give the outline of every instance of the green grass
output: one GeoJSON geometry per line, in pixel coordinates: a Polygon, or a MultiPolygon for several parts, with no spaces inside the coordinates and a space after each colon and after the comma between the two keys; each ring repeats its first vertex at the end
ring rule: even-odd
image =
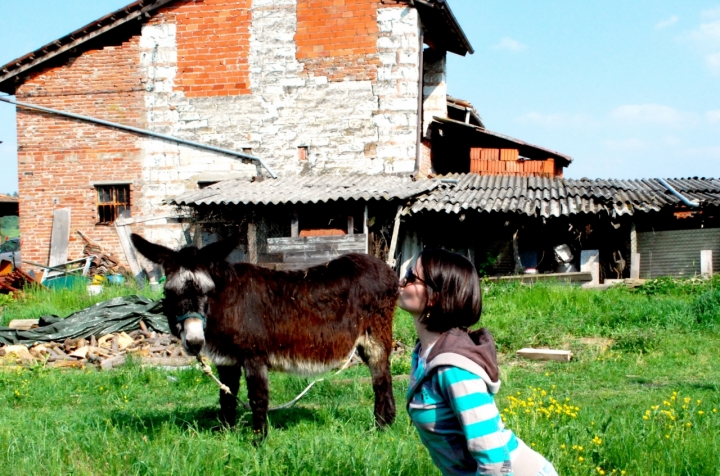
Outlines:
{"type": "MultiPolygon", "coordinates": [[[[626,474],[631,475],[719,475],[720,466],[720,367],[717,363],[717,345],[720,334],[719,278],[710,283],[664,280],[649,283],[642,290],[615,289],[596,291],[553,285],[486,287],[482,325],[491,328],[499,344],[502,386],[497,402],[507,426],[551,460],[562,475],[626,474]],[[571,363],[536,363],[517,359],[513,352],[525,346],[558,346],[574,351],[571,363]]],[[[271,431],[265,444],[255,447],[247,424],[233,431],[222,430],[216,419],[218,388],[196,369],[171,372],[131,365],[110,372],[53,370],[39,366],[0,370],[0,466],[19,474],[136,475],[307,474],[438,474],[408,421],[403,405],[408,380],[395,380],[398,420],[387,432],[373,430],[372,393],[365,367],[355,367],[316,385],[296,407],[270,414],[271,431]]],[[[6,305],[3,319],[53,314],[65,315],[99,298],[30,291],[23,300],[6,305]]],[[[271,405],[287,402],[308,384],[307,379],[271,373],[271,405]]],[[[395,322],[395,337],[412,347],[414,332],[410,316],[399,310],[395,322]]],[[[409,355],[393,357],[392,370],[398,377],[409,372],[409,355]]],[[[112,292],[131,293],[137,289],[119,287],[112,292]]]]}
{"type": "Polygon", "coordinates": [[[0,218],[0,240],[3,241],[7,238],[14,238],[19,237],[19,218],[16,216],[4,216],[0,218]]]}

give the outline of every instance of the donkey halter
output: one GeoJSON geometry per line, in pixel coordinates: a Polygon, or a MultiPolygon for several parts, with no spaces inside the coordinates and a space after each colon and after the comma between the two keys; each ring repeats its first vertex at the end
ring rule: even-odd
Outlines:
{"type": "Polygon", "coordinates": [[[185,314],[176,318],[177,323],[179,323],[183,322],[188,319],[193,318],[195,318],[201,320],[204,330],[206,327],[206,318],[199,313],[197,312],[189,312],[185,314]]]}

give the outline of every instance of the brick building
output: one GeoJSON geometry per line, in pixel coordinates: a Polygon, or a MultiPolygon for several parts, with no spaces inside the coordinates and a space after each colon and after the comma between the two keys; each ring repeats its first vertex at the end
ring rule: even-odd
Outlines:
{"type": "MultiPolygon", "coordinates": [[[[556,160],[554,167],[527,169],[529,174],[560,175],[570,158],[485,131],[477,113],[454,117],[473,107],[446,97],[446,54],[472,54],[472,48],[445,0],[139,0],[0,68],[0,91],[15,95],[17,101],[130,126],[150,132],[256,156],[282,177],[302,176],[413,175],[425,176],[433,171],[491,173],[487,161],[556,160]],[[453,142],[454,149],[442,146],[442,140],[453,142]]],[[[74,230],[80,230],[123,257],[114,223],[117,218],[157,216],[174,212],[164,201],[224,179],[246,180],[264,173],[257,165],[222,153],[47,112],[19,107],[17,113],[20,210],[25,259],[37,262],[48,260],[53,211],[60,208],[71,209],[69,258],[79,257],[84,244],[74,230]]],[[[165,219],[137,223],[133,230],[172,246],[187,242],[186,227],[165,219]]],[[[524,173],[525,168],[516,170],[503,163],[502,172],[524,173]]]]}

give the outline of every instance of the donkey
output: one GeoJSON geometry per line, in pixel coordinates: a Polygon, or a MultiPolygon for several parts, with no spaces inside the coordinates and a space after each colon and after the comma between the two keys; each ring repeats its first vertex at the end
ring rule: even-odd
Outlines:
{"type": "Polygon", "coordinates": [[[244,368],[254,431],[263,439],[267,435],[268,389],[268,368],[307,375],[323,372],[344,363],[355,349],[370,369],[375,397],[374,414],[377,427],[392,424],[396,413],[389,362],[392,345],[392,321],[398,293],[398,281],[393,271],[380,259],[365,254],[347,254],[321,265],[298,271],[276,271],[246,263],[230,264],[224,259],[237,245],[237,241],[225,240],[200,248],[189,246],[177,251],[150,242],[135,233],[131,238],[136,249],[149,260],[163,266],[166,276],[164,305],[170,328],[190,355],[208,355],[216,365],[221,382],[229,387],[232,395],[220,391],[220,420],[230,426],[235,426],[240,376],[244,368]]]}

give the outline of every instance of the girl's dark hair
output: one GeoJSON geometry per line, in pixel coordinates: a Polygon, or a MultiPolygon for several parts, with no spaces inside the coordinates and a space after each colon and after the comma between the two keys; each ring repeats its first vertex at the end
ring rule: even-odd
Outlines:
{"type": "Polygon", "coordinates": [[[426,307],[419,321],[430,331],[441,333],[456,327],[466,329],[479,321],[482,308],[482,298],[478,275],[472,263],[461,255],[441,249],[430,249],[422,252],[419,258],[422,267],[428,297],[426,307]]]}

